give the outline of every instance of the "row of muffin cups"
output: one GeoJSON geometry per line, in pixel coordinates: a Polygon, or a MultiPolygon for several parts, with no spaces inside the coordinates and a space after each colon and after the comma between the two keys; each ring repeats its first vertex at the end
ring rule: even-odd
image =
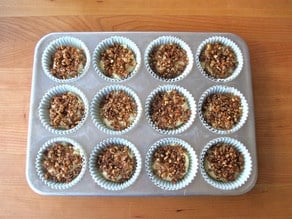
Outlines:
{"type": "MultiPolygon", "coordinates": [[[[145,157],[145,167],[147,176],[153,184],[161,189],[171,191],[182,189],[190,185],[196,177],[199,168],[205,182],[216,189],[228,191],[238,189],[246,183],[250,176],[252,171],[252,162],[250,154],[247,148],[242,143],[235,139],[228,137],[221,137],[212,140],[205,145],[202,150],[199,158],[191,145],[182,139],[172,137],[161,139],[150,146],[145,157]],[[242,165],[232,180],[223,181],[214,177],[206,165],[208,153],[218,143],[229,145],[235,149],[241,155],[242,165]],[[175,164],[169,167],[171,168],[184,166],[185,168],[180,178],[175,181],[166,177],[172,176],[168,168],[165,172],[166,176],[158,172],[154,165],[157,160],[155,153],[165,146],[171,148],[178,147],[183,150],[184,164],[175,164]]],[[[94,182],[103,189],[114,191],[123,190],[133,185],[141,173],[142,167],[142,158],[140,153],[136,146],[131,142],[123,138],[109,138],[97,144],[93,149],[88,160],[87,156],[83,148],[79,143],[72,139],[64,137],[57,137],[46,142],[40,149],[37,155],[35,164],[37,173],[42,182],[52,189],[62,190],[70,188],[81,181],[88,167],[91,176],[94,182]],[[69,169],[70,180],[64,182],[48,177],[48,173],[53,173],[59,169],[66,168],[70,165],[68,160],[60,163],[60,157],[57,158],[59,163],[49,167],[44,168],[44,162],[50,162],[43,159],[49,157],[48,153],[48,149],[52,148],[54,144],[61,144],[63,147],[72,146],[75,154],[80,155],[81,159],[80,167],[77,173],[72,178],[72,174],[69,169]],[[124,160],[131,158],[133,162],[130,170],[130,174],[123,178],[125,170],[118,167],[115,169],[103,169],[105,164],[100,161],[100,157],[102,153],[110,153],[110,147],[127,148],[128,158],[124,158],[124,160]],[[110,179],[112,171],[116,171],[116,175],[110,179]]],[[[107,168],[115,162],[115,159],[120,159],[120,157],[116,158],[112,155],[111,157],[105,157],[108,159],[107,168]]],[[[78,162],[72,161],[72,166],[68,168],[77,168],[78,162]]],[[[65,172],[60,171],[63,177],[65,172]]],[[[176,160],[170,159],[173,163],[176,160]]],[[[159,165],[163,165],[161,162],[159,165]]]]}
{"type": "MultiPolygon", "coordinates": [[[[39,105],[39,118],[45,129],[55,134],[61,135],[73,133],[83,126],[90,113],[94,125],[101,131],[107,134],[114,135],[125,134],[134,128],[139,122],[142,115],[143,108],[140,99],[134,90],[124,85],[113,85],[107,86],[98,91],[91,101],[90,108],[86,95],[77,87],[65,84],[56,86],[50,89],[42,98],[39,105]],[[66,93],[70,93],[76,96],[84,108],[80,116],[80,120],[75,122],[72,126],[65,128],[52,125],[51,109],[57,107],[52,105],[52,99],[58,96],[61,96],[66,93]],[[126,120],[118,117],[124,117],[127,112],[122,115],[120,113],[124,111],[130,103],[118,98],[117,103],[112,100],[108,100],[111,104],[105,110],[116,120],[122,120],[116,122],[127,122],[127,125],[120,127],[111,126],[111,120],[104,120],[101,110],[101,106],[105,99],[111,94],[115,94],[122,91],[134,105],[133,114],[131,118],[127,117],[126,120]]],[[[175,85],[160,85],[151,92],[146,99],[145,104],[145,116],[148,123],[156,132],[163,134],[174,135],[179,134],[187,130],[193,123],[196,117],[197,105],[192,95],[188,90],[181,86],[175,85]],[[180,121],[181,118],[181,122],[170,127],[162,124],[169,124],[170,121],[175,122],[180,121]],[[157,103],[158,107],[155,108],[154,101],[159,96],[162,102],[157,103]],[[170,94],[166,97],[160,94],[170,94]]],[[[207,89],[201,96],[198,103],[199,118],[203,126],[215,134],[230,134],[239,130],[245,123],[248,117],[248,105],[246,99],[240,91],[233,87],[220,85],[216,85],[207,89]],[[215,102],[210,104],[207,108],[212,112],[205,112],[206,104],[213,95],[222,95],[223,100],[228,99],[226,103],[218,103],[219,105],[215,105],[221,97],[216,96],[213,98],[215,102]],[[220,127],[220,123],[227,124],[231,123],[228,127],[220,127]],[[213,119],[215,124],[206,117],[206,115],[213,119]],[[235,98],[239,99],[236,106],[235,102],[235,98]],[[232,108],[234,104],[237,108],[232,108]]],[[[62,107],[63,111],[55,112],[58,117],[63,114],[71,114],[65,108],[74,103],[69,103],[62,107]]],[[[60,102],[67,102],[66,98],[58,101],[60,102]]],[[[72,121],[72,118],[67,119],[72,121]]]]}
{"type": "MultiPolygon", "coordinates": [[[[238,45],[228,38],[221,36],[213,36],[204,40],[198,47],[194,58],[191,48],[180,38],[172,36],[161,36],[151,42],[145,49],[144,62],[147,70],[153,77],[163,82],[176,82],[186,77],[191,71],[193,67],[194,60],[195,58],[196,65],[200,72],[207,78],[215,82],[228,82],[235,79],[240,73],[243,67],[243,55],[238,45]],[[150,58],[149,58],[154,50],[161,45],[169,45],[169,44],[179,46],[175,49],[181,49],[184,53],[187,59],[187,63],[183,64],[180,74],[173,76],[162,76],[152,65],[150,58]],[[209,56],[208,61],[212,68],[220,68],[225,66],[229,59],[228,54],[224,54],[226,48],[230,50],[235,57],[236,65],[232,67],[229,74],[223,77],[216,77],[207,70],[200,57],[203,52],[208,48],[205,47],[213,44],[211,43],[219,43],[224,48],[219,51],[217,55],[211,50],[212,54],[208,51],[209,56]],[[216,57],[221,57],[220,59],[216,57]]],[[[125,37],[119,36],[112,36],[101,41],[96,47],[92,55],[92,61],[93,67],[100,77],[109,82],[123,82],[129,80],[138,72],[140,67],[142,66],[141,55],[139,48],[133,41],[125,37]],[[132,52],[134,57],[134,64],[131,69],[129,69],[128,74],[123,76],[109,75],[105,69],[101,66],[102,52],[107,50],[110,46],[116,45],[114,44],[118,44],[132,52]]],[[[89,50],[84,42],[74,37],[66,36],[52,41],[46,48],[43,53],[41,61],[43,70],[48,77],[54,81],[60,83],[67,83],[75,81],[84,76],[89,69],[91,61],[90,53],[89,50]],[[86,61],[84,65],[78,70],[78,74],[72,77],[59,78],[52,74],[52,66],[55,65],[52,58],[58,49],[63,46],[69,46],[83,51],[86,61]]],[[[171,60],[172,53],[167,57],[162,57],[168,59],[176,65],[181,65],[181,60],[171,60]]],[[[117,59],[111,58],[110,62],[117,62],[117,59]]],[[[178,57],[181,58],[181,53],[178,57]]]]}

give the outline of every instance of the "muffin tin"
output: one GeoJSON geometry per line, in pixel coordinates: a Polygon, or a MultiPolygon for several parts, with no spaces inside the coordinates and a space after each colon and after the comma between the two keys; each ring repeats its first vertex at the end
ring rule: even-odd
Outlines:
{"type": "Polygon", "coordinates": [[[29,123],[27,147],[26,177],[29,185],[36,192],[43,195],[82,196],[178,196],[201,195],[239,195],[247,192],[254,187],[257,177],[257,166],[254,112],[250,64],[248,47],[240,37],[230,33],[207,33],[185,32],[63,32],[61,33],[52,33],[45,36],[39,41],[35,48],[32,83],[29,123]],[[205,181],[200,170],[200,160],[195,159],[198,170],[192,181],[183,188],[172,190],[163,189],[153,183],[147,173],[145,163],[147,153],[152,145],[165,138],[174,138],[182,140],[191,146],[198,158],[200,157],[204,147],[211,141],[220,137],[229,137],[237,140],[245,145],[251,157],[251,174],[245,183],[236,189],[224,190],[215,187],[205,181]],[[38,175],[36,164],[38,153],[45,143],[60,137],[69,138],[81,145],[88,159],[96,146],[110,138],[121,138],[134,144],[141,155],[141,171],[134,183],[122,190],[108,190],[98,185],[90,174],[88,165],[82,178],[74,186],[64,189],[58,189],[52,188],[43,182],[38,175]],[[90,104],[96,94],[105,87],[113,85],[119,85],[128,87],[136,93],[142,104],[141,116],[137,122],[129,131],[116,134],[98,129],[89,115],[76,131],[62,133],[50,131],[44,127],[40,119],[39,106],[46,92],[59,85],[70,85],[79,89],[86,97],[90,104]],[[240,73],[234,78],[225,82],[212,80],[203,75],[194,61],[191,67],[190,72],[179,80],[167,81],[160,80],[152,75],[145,65],[145,56],[147,49],[154,41],[163,36],[167,38],[175,37],[185,42],[191,50],[191,60],[196,60],[196,56],[199,46],[207,39],[211,37],[224,37],[234,42],[241,51],[243,58],[243,65],[240,73]],[[188,128],[180,133],[172,132],[168,134],[159,132],[152,127],[147,120],[145,105],[148,95],[161,85],[179,86],[184,88],[191,94],[195,101],[195,118],[188,128]],[[244,124],[236,131],[225,134],[215,133],[207,129],[200,121],[198,103],[202,95],[206,90],[215,85],[220,85],[237,88],[245,98],[248,106],[248,115],[244,124]],[[99,75],[96,71],[93,62],[93,58],[97,45],[103,41],[114,36],[128,38],[136,44],[141,54],[141,62],[138,70],[133,76],[124,81],[107,80],[99,75]],[[88,49],[90,57],[86,57],[90,61],[88,69],[83,76],[67,82],[54,80],[47,76],[42,67],[42,57],[44,52],[53,41],[64,37],[73,37],[82,41],[88,49]]]}

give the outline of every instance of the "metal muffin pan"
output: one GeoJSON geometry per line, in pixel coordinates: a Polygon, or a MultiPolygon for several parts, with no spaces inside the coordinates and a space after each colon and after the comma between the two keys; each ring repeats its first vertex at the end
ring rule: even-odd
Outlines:
{"type": "Polygon", "coordinates": [[[26,175],[29,186],[36,192],[43,195],[80,196],[180,196],[203,195],[238,195],[246,193],[254,187],[257,179],[257,163],[253,98],[249,52],[246,44],[239,36],[229,33],[171,32],[63,32],[59,33],[51,33],[43,37],[37,44],[35,49],[32,82],[29,123],[27,147],[26,175]],[[89,50],[91,58],[88,72],[78,80],[64,84],[69,84],[77,87],[85,94],[89,102],[99,90],[108,85],[119,84],[127,86],[136,92],[142,102],[143,110],[141,118],[134,128],[125,134],[117,135],[109,135],[99,130],[94,124],[89,115],[80,129],[73,133],[62,135],[62,137],[70,138],[78,142],[84,149],[88,158],[96,145],[106,139],[114,137],[123,138],[133,143],[141,153],[142,161],[142,170],[134,184],[125,189],[118,191],[111,191],[102,188],[95,183],[89,172],[88,167],[81,181],[72,187],[62,190],[52,189],[42,182],[38,176],[35,165],[37,154],[44,143],[53,138],[61,136],[47,131],[42,125],[39,117],[38,108],[43,95],[51,88],[61,84],[52,80],[44,73],[41,63],[42,54],[50,42],[64,36],[70,36],[78,38],[85,43],[89,50]],[[185,141],[191,145],[199,158],[203,148],[209,141],[219,137],[231,137],[243,143],[247,148],[251,156],[252,164],[252,172],[246,183],[237,189],[231,190],[221,190],[213,187],[203,180],[198,161],[198,170],[193,181],[184,188],[173,191],[163,190],[152,183],[146,172],[145,159],[148,150],[156,141],[168,137],[175,137],[185,141]],[[239,47],[243,56],[243,67],[238,77],[228,82],[215,82],[203,76],[194,62],[191,72],[184,78],[178,82],[166,83],[155,78],[147,71],[144,61],[145,49],[151,42],[161,36],[175,36],[186,42],[191,49],[194,60],[199,45],[206,39],[212,36],[224,36],[236,43],[239,47]],[[160,85],[173,84],[186,88],[193,96],[197,105],[196,119],[186,131],[176,135],[161,134],[154,130],[148,123],[145,116],[145,102],[148,95],[160,85]],[[244,125],[236,132],[226,135],[214,134],[202,125],[198,113],[198,102],[203,92],[215,85],[222,85],[235,87],[242,92],[246,99],[249,107],[248,117],[244,125]],[[98,43],[111,36],[121,36],[129,38],[137,45],[141,53],[141,65],[139,71],[131,79],[119,83],[107,81],[100,77],[94,69],[92,62],[92,55],[98,43]]]}

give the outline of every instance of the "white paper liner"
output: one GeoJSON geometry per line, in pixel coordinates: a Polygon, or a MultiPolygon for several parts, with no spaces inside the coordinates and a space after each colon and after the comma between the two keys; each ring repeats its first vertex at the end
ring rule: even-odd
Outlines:
{"type": "Polygon", "coordinates": [[[148,122],[151,126],[154,129],[158,132],[163,134],[174,135],[181,133],[188,129],[192,124],[194,121],[196,114],[196,103],[192,95],[189,91],[182,87],[177,85],[161,85],[152,91],[148,97],[147,97],[145,105],[145,112],[146,118],[148,122]],[[190,109],[191,113],[190,117],[187,122],[177,128],[173,129],[161,129],[157,127],[154,123],[151,118],[150,112],[151,102],[155,96],[156,95],[160,92],[164,92],[173,91],[171,90],[176,90],[186,98],[188,105],[190,109]]]}
{"type": "Polygon", "coordinates": [[[91,103],[90,110],[91,117],[93,122],[97,128],[107,134],[116,135],[120,135],[128,132],[135,127],[135,126],[138,122],[142,114],[142,107],[141,102],[138,96],[133,90],[128,87],[121,85],[111,85],[106,87],[105,87],[98,92],[93,98],[91,103]],[[108,94],[114,91],[123,91],[129,95],[133,100],[136,104],[137,108],[137,114],[135,118],[130,126],[122,130],[116,130],[112,129],[105,124],[100,116],[100,104],[104,97],[108,94]]]}
{"type": "Polygon", "coordinates": [[[210,131],[217,134],[230,134],[235,132],[239,130],[245,123],[247,119],[248,115],[248,105],[246,99],[240,91],[233,87],[231,87],[220,85],[215,85],[206,90],[201,96],[199,100],[198,106],[199,108],[199,117],[203,125],[204,126],[210,131]],[[226,93],[235,95],[240,97],[242,109],[242,114],[240,120],[234,125],[232,129],[226,130],[216,129],[207,123],[204,118],[202,111],[202,107],[207,97],[213,94],[223,94],[221,93],[226,93]]]}
{"type": "Polygon", "coordinates": [[[162,36],[152,41],[147,47],[145,51],[144,59],[145,65],[148,71],[152,76],[158,80],[165,82],[176,82],[181,80],[184,78],[191,72],[193,65],[194,60],[192,52],[190,48],[187,44],[187,43],[180,39],[176,37],[172,36],[162,36]],[[154,72],[150,66],[149,60],[149,56],[152,51],[154,47],[164,44],[168,44],[171,43],[179,45],[182,49],[186,51],[186,54],[188,58],[188,64],[183,72],[178,76],[174,78],[170,78],[170,79],[160,77],[157,73],[154,72]]]}
{"type": "Polygon", "coordinates": [[[204,147],[200,156],[200,167],[201,173],[205,181],[212,186],[219,189],[224,190],[232,190],[236,189],[240,187],[246,183],[251,174],[252,168],[252,162],[250,154],[247,149],[242,143],[235,139],[227,137],[220,137],[222,138],[217,138],[212,140],[204,147]],[[208,175],[206,171],[204,166],[204,162],[205,156],[209,148],[218,143],[220,142],[228,144],[229,144],[233,146],[240,152],[241,152],[244,158],[244,167],[242,171],[235,181],[227,182],[221,182],[214,179],[208,175]]]}
{"type": "Polygon", "coordinates": [[[84,123],[88,115],[88,101],[86,97],[83,93],[82,91],[75,87],[70,85],[65,84],[63,85],[59,85],[52,88],[43,96],[39,106],[39,115],[41,122],[46,129],[47,130],[55,134],[62,135],[69,134],[74,132],[78,130],[84,123]],[[62,94],[67,92],[71,92],[77,95],[82,101],[84,105],[84,113],[83,117],[79,123],[79,124],[72,128],[67,130],[63,129],[58,129],[50,125],[49,109],[51,101],[52,98],[57,95],[62,94]]]}
{"type": "Polygon", "coordinates": [[[81,145],[75,141],[69,138],[62,137],[58,137],[47,141],[42,146],[39,151],[37,155],[35,165],[37,173],[37,174],[43,183],[44,183],[51,188],[54,189],[62,190],[67,189],[75,185],[81,180],[85,173],[87,166],[87,159],[86,154],[81,145]],[[65,143],[69,143],[73,145],[75,151],[78,151],[82,158],[82,168],[78,176],[68,183],[60,183],[45,179],[42,164],[43,154],[45,151],[47,149],[57,142],[65,143]]]}
{"type": "Polygon", "coordinates": [[[42,63],[42,67],[46,75],[52,80],[59,83],[67,83],[75,81],[83,77],[88,70],[91,62],[89,49],[87,47],[84,42],[79,39],[73,37],[65,36],[67,37],[62,37],[55,40],[50,43],[46,48],[43,53],[41,61],[42,63]],[[50,69],[51,69],[52,59],[52,55],[54,55],[56,51],[59,46],[65,46],[63,45],[74,47],[83,50],[86,57],[86,63],[82,71],[80,71],[78,75],[72,78],[66,79],[60,79],[52,75],[50,69]]]}
{"type": "Polygon", "coordinates": [[[207,78],[215,82],[228,82],[233,80],[239,75],[242,70],[243,66],[243,56],[241,51],[239,47],[231,40],[225,37],[221,36],[211,36],[213,37],[208,38],[201,43],[198,48],[196,53],[195,58],[196,64],[201,73],[207,78]],[[209,43],[216,43],[214,42],[219,42],[226,46],[230,46],[235,53],[237,58],[238,64],[238,66],[236,68],[230,76],[226,78],[215,78],[206,72],[204,70],[201,65],[199,58],[200,55],[205,46],[209,43]]]}
{"type": "Polygon", "coordinates": [[[125,37],[119,36],[114,36],[107,38],[100,42],[95,49],[93,53],[93,66],[98,75],[105,80],[111,82],[124,82],[132,78],[138,71],[141,65],[141,55],[140,51],[138,47],[134,42],[129,39],[125,37]],[[132,50],[135,56],[136,63],[137,63],[133,71],[125,78],[112,78],[104,74],[104,73],[100,67],[99,63],[100,59],[100,53],[106,49],[110,46],[114,44],[115,43],[117,43],[121,45],[126,45],[128,49],[132,50]]]}
{"type": "Polygon", "coordinates": [[[96,145],[96,146],[91,153],[89,161],[89,171],[95,183],[96,183],[101,187],[108,190],[116,191],[125,189],[133,184],[137,179],[141,171],[142,165],[142,159],[140,153],[134,144],[127,140],[122,138],[110,138],[103,141],[96,145]],[[108,180],[98,171],[97,166],[97,157],[100,152],[106,147],[110,144],[116,144],[120,145],[127,146],[133,154],[135,158],[136,164],[135,170],[131,178],[128,180],[122,183],[114,182],[108,180]]]}
{"type": "Polygon", "coordinates": [[[152,182],[157,186],[162,189],[167,190],[178,190],[184,188],[190,184],[192,182],[196,175],[198,167],[198,161],[197,156],[193,148],[186,142],[180,139],[176,138],[164,138],[154,143],[149,149],[146,155],[145,165],[147,174],[152,182]],[[154,153],[159,147],[167,145],[175,145],[176,143],[185,149],[187,153],[189,161],[189,166],[186,174],[184,178],[181,180],[177,182],[172,182],[164,180],[157,176],[153,173],[152,164],[153,164],[152,159],[154,153]]]}

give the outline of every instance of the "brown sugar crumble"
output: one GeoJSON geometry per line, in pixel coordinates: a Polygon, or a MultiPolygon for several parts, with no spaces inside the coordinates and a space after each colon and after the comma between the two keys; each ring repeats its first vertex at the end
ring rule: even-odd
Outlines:
{"type": "Polygon", "coordinates": [[[50,125],[55,128],[60,129],[65,129],[65,130],[73,128],[79,124],[79,123],[82,119],[84,115],[85,108],[83,103],[81,99],[75,94],[70,92],[65,93],[54,96],[51,100],[49,109],[50,125]]]}
{"type": "Polygon", "coordinates": [[[214,43],[208,43],[203,49],[199,57],[199,59],[204,70],[205,71],[212,77],[218,79],[216,78],[223,79],[228,77],[231,75],[238,65],[238,63],[237,58],[235,53],[232,49],[231,47],[223,45],[222,43],[216,42],[214,43]]]}
{"type": "Polygon", "coordinates": [[[137,115],[137,105],[134,100],[130,95],[125,92],[121,90],[117,91],[113,91],[107,94],[101,102],[100,107],[100,115],[105,125],[109,126],[108,127],[118,131],[123,130],[129,127],[133,122],[137,115]]]}
{"type": "Polygon", "coordinates": [[[75,179],[79,174],[81,172],[83,159],[82,158],[78,151],[74,150],[74,146],[69,143],[55,143],[45,151],[43,155],[42,165],[44,173],[44,179],[60,183],[68,183],[75,179]]]}
{"type": "Polygon", "coordinates": [[[107,180],[115,182],[122,183],[128,180],[132,177],[133,174],[135,169],[136,161],[130,149],[126,146],[122,145],[111,144],[104,148],[100,153],[97,158],[97,162],[96,162],[98,170],[107,180]]]}
{"type": "Polygon", "coordinates": [[[180,93],[176,90],[172,90],[167,92],[160,92],[156,94],[150,104],[150,115],[151,119],[156,126],[161,129],[174,129],[182,125],[188,121],[191,115],[191,111],[188,105],[186,98],[180,93]]]}
{"type": "Polygon", "coordinates": [[[57,51],[53,54],[51,58],[52,62],[51,69],[51,74],[55,77],[59,79],[69,79],[78,76],[83,69],[86,63],[86,57],[83,50],[74,47],[68,46],[58,46],[57,51]]]}
{"type": "Polygon", "coordinates": [[[205,168],[209,176],[219,181],[226,182],[234,181],[242,171],[243,169],[244,164],[244,160],[243,156],[234,146],[224,143],[218,143],[214,145],[207,151],[205,158],[205,168]]]}
{"type": "Polygon", "coordinates": [[[188,168],[188,159],[187,154],[185,149],[179,145],[164,145],[166,146],[161,146],[155,151],[152,159],[153,163],[152,167],[153,169],[154,174],[161,178],[162,179],[167,181],[176,182],[184,178],[188,168]]]}
{"type": "Polygon", "coordinates": [[[188,64],[188,58],[185,50],[180,47],[179,45],[170,43],[171,44],[165,44],[155,47],[151,52],[149,56],[149,61],[151,69],[159,76],[162,78],[169,79],[175,78],[182,74],[188,64]]]}
{"type": "Polygon", "coordinates": [[[117,44],[119,43],[115,43],[100,53],[100,66],[105,75],[112,78],[116,78],[120,79],[127,78],[130,74],[135,68],[137,64],[135,57],[134,52],[125,45],[117,44]]]}
{"type": "Polygon", "coordinates": [[[233,128],[239,121],[242,115],[242,109],[240,97],[229,93],[225,93],[219,94],[213,94],[207,97],[204,103],[203,102],[202,110],[203,116],[206,122],[211,126],[216,129],[225,130],[229,130],[233,128]]]}

